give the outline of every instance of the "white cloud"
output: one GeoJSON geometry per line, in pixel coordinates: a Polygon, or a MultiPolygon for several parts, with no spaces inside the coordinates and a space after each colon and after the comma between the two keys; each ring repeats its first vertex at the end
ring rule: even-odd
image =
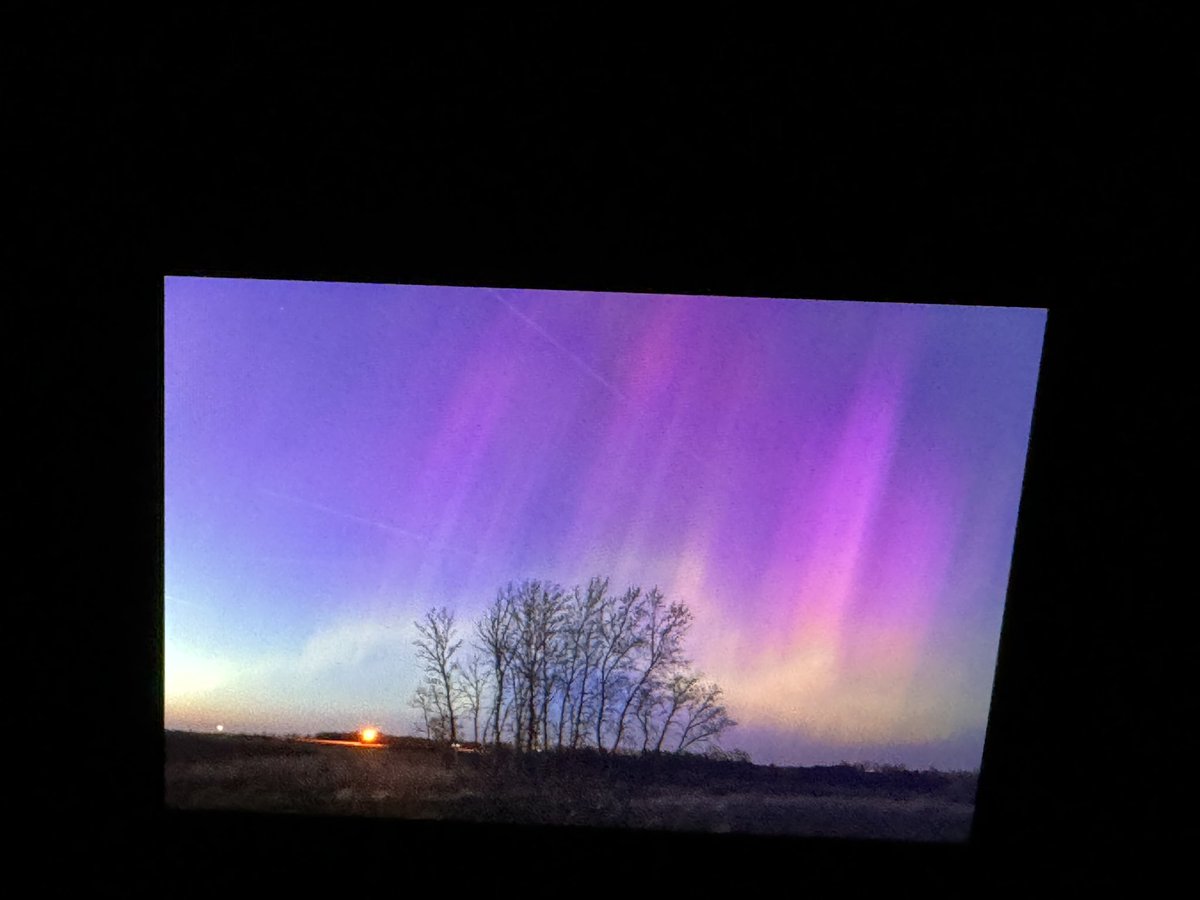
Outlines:
{"type": "Polygon", "coordinates": [[[417,634],[410,620],[394,618],[381,620],[366,618],[338,622],[317,631],[309,637],[297,658],[285,664],[304,675],[316,674],[337,666],[356,666],[380,652],[406,652],[412,649],[412,641],[417,634]]]}

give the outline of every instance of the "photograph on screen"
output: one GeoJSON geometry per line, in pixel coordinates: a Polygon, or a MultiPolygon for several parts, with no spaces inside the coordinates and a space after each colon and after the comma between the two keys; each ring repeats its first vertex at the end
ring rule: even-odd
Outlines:
{"type": "Polygon", "coordinates": [[[1012,557],[1047,311],[1035,308],[168,276],[164,286],[164,648],[165,806],[176,809],[959,843],[969,838],[1012,557]]]}

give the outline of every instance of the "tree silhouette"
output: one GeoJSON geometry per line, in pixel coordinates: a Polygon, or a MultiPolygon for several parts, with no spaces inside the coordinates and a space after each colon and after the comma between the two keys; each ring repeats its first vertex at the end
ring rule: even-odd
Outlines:
{"type": "Polygon", "coordinates": [[[421,717],[416,724],[417,732],[430,740],[445,741],[448,733],[448,721],[445,709],[435,683],[428,680],[416,688],[409,705],[420,711],[421,717]]]}
{"type": "Polygon", "coordinates": [[[456,639],[456,626],[454,614],[446,608],[428,610],[423,620],[415,622],[420,637],[413,642],[417,649],[417,657],[422,662],[439,711],[443,712],[448,724],[448,737],[452,743],[458,741],[455,708],[456,693],[455,678],[459,669],[454,657],[463,642],[456,639]]]}
{"type": "Polygon", "coordinates": [[[711,743],[726,730],[737,724],[728,715],[720,700],[723,694],[721,688],[712,682],[700,681],[699,676],[694,676],[682,695],[681,709],[684,715],[677,752],[683,752],[694,745],[711,743]]]}
{"type": "Polygon", "coordinates": [[[604,749],[603,731],[608,722],[606,718],[624,682],[625,676],[632,663],[632,655],[642,639],[638,632],[643,609],[639,603],[641,588],[629,588],[624,595],[606,604],[601,611],[599,621],[600,652],[595,674],[596,687],[594,692],[597,703],[594,722],[597,748],[604,749]]]}
{"type": "Polygon", "coordinates": [[[412,700],[422,712],[421,728],[429,737],[444,734],[453,742],[459,739],[459,709],[472,718],[475,741],[480,739],[479,719],[485,715],[483,739],[498,747],[507,741],[519,752],[590,747],[608,754],[626,751],[662,753],[668,746],[679,752],[716,746],[722,734],[736,724],[724,708],[721,688],[691,670],[683,646],[694,619],[685,602],[668,602],[660,590],[631,587],[620,595],[609,593],[609,579],[594,577],[585,588],[566,589],[549,582],[530,580],[503,587],[471,628],[476,655],[462,668],[453,657],[463,642],[456,638],[454,615],[444,608],[430,611],[417,626],[422,636],[415,642],[427,679],[412,700]]]}
{"type": "Polygon", "coordinates": [[[657,587],[642,597],[642,607],[639,613],[640,631],[635,646],[636,653],[630,667],[633,674],[617,718],[616,734],[613,739],[612,749],[616,750],[620,745],[625,732],[627,718],[636,703],[638,712],[644,713],[653,708],[660,686],[660,679],[667,670],[682,663],[682,640],[692,623],[692,615],[683,603],[667,604],[657,587]]]}
{"type": "Polygon", "coordinates": [[[511,584],[506,588],[499,589],[495,599],[475,625],[476,647],[491,667],[491,684],[493,689],[492,712],[493,727],[492,735],[497,748],[501,743],[503,731],[502,715],[505,707],[504,698],[506,681],[512,664],[514,650],[512,644],[515,631],[515,622],[513,612],[514,590],[511,584]]]}
{"type": "Polygon", "coordinates": [[[599,617],[607,601],[608,579],[596,577],[591,579],[585,592],[576,587],[568,602],[564,628],[560,632],[560,683],[563,689],[560,717],[560,748],[565,724],[570,728],[570,748],[578,748],[586,738],[588,727],[586,716],[591,698],[589,692],[598,658],[599,648],[599,617]]]}
{"type": "Polygon", "coordinates": [[[487,670],[478,655],[473,655],[465,666],[460,667],[460,675],[458,693],[465,708],[471,714],[473,729],[473,741],[478,743],[480,739],[479,722],[489,679],[487,670]]]}

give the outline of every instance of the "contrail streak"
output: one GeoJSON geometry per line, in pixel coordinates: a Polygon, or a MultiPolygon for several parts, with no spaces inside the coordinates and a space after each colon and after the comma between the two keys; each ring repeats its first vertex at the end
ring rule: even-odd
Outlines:
{"type": "MultiPolygon", "coordinates": [[[[514,314],[536,331],[540,335],[569,358],[580,368],[615,396],[624,402],[629,403],[631,399],[614,385],[594,370],[584,361],[561,343],[537,323],[521,312],[511,303],[495,290],[491,290],[492,295],[507,307],[514,314]]],[[[707,465],[707,461],[689,448],[684,447],[681,452],[703,465],[707,465]]]]}
{"type": "Polygon", "coordinates": [[[496,291],[491,291],[492,295],[503,304],[515,315],[536,331],[540,335],[569,358],[581,369],[604,387],[611,393],[623,401],[628,402],[629,398],[614,385],[597,372],[578,356],[561,343],[537,323],[521,312],[512,304],[496,291]]]}
{"type": "Polygon", "coordinates": [[[443,544],[437,544],[425,535],[400,528],[386,523],[352,514],[301,498],[261,488],[259,493],[276,498],[304,505],[341,518],[371,526],[389,533],[396,534],[425,544],[432,549],[447,551],[477,558],[477,553],[443,544]]]}

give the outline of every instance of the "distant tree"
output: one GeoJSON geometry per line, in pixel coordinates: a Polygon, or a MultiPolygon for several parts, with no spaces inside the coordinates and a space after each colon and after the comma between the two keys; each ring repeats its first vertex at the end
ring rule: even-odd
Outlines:
{"type": "Polygon", "coordinates": [[[482,662],[478,654],[474,654],[465,665],[461,667],[458,688],[459,695],[466,711],[471,715],[473,728],[473,739],[477,744],[480,740],[479,722],[489,679],[486,664],[482,662]]]}
{"type": "Polygon", "coordinates": [[[597,748],[603,750],[605,745],[603,733],[612,704],[617,701],[632,662],[632,656],[641,639],[639,632],[644,609],[640,603],[641,588],[629,588],[625,594],[604,605],[599,615],[598,634],[600,646],[593,678],[595,683],[593,690],[596,700],[595,719],[594,723],[597,748]]]}
{"type": "Polygon", "coordinates": [[[549,736],[546,724],[554,683],[551,673],[551,655],[561,617],[564,593],[559,586],[537,581],[526,581],[518,587],[513,607],[516,625],[513,658],[514,670],[518,677],[518,691],[523,702],[521,717],[525,732],[522,738],[526,748],[532,750],[544,745],[549,736]]]}
{"type": "Polygon", "coordinates": [[[714,745],[707,748],[703,754],[705,758],[718,761],[741,763],[748,763],[752,762],[752,757],[747,751],[735,748],[736,749],[726,751],[718,746],[714,745]]]}
{"type": "Polygon", "coordinates": [[[650,751],[650,746],[656,732],[656,719],[662,711],[664,698],[658,690],[645,687],[638,694],[634,709],[634,718],[638,725],[642,736],[641,752],[646,753],[650,751]]]}
{"type": "Polygon", "coordinates": [[[512,723],[512,742],[515,750],[520,751],[523,746],[523,741],[526,733],[527,713],[529,702],[526,692],[526,682],[520,669],[514,663],[509,670],[509,699],[506,705],[505,723],[511,715],[512,723]]]}
{"type": "MultiPolygon", "coordinates": [[[[692,614],[683,603],[667,603],[662,593],[656,587],[641,597],[640,608],[636,617],[637,629],[634,651],[630,658],[628,683],[625,698],[617,714],[612,750],[617,750],[624,738],[628,715],[635,707],[644,726],[648,724],[650,712],[656,704],[663,676],[669,670],[683,663],[682,641],[692,623],[692,614]]],[[[648,735],[643,734],[643,748],[648,742],[648,735]]]]}
{"type": "Polygon", "coordinates": [[[463,667],[452,658],[463,642],[456,639],[454,618],[445,609],[431,611],[418,626],[422,638],[416,642],[429,681],[413,702],[422,712],[421,728],[433,735],[443,730],[458,741],[461,712],[472,720],[475,740],[499,745],[509,739],[517,752],[591,745],[608,754],[633,749],[660,753],[670,745],[678,752],[715,746],[722,733],[735,724],[724,709],[721,688],[689,670],[683,647],[694,617],[684,602],[668,602],[660,591],[631,587],[618,596],[609,592],[609,579],[594,577],[583,590],[532,579],[502,588],[471,629],[476,655],[463,667]]]}
{"type": "Polygon", "coordinates": [[[713,682],[702,681],[697,677],[685,679],[687,684],[680,699],[679,708],[682,714],[679,743],[675,751],[682,752],[693,746],[715,743],[724,731],[737,724],[728,716],[725,708],[720,701],[724,691],[713,682]]]}
{"type": "Polygon", "coordinates": [[[421,712],[421,718],[415,723],[418,734],[430,740],[445,741],[448,734],[448,720],[438,687],[436,682],[426,681],[416,688],[409,705],[421,712]]]}
{"type": "Polygon", "coordinates": [[[490,667],[490,681],[493,693],[491,714],[492,722],[492,737],[498,747],[501,743],[506,716],[505,692],[513,659],[516,624],[514,613],[514,600],[515,590],[511,584],[506,588],[499,590],[495,599],[475,625],[475,645],[490,667]]]}
{"type": "Polygon", "coordinates": [[[592,698],[588,691],[592,683],[601,645],[599,638],[600,617],[608,601],[608,578],[593,577],[584,592],[577,587],[568,598],[564,624],[560,632],[558,660],[560,683],[563,687],[559,728],[559,746],[563,745],[564,732],[569,728],[569,746],[576,749],[585,740],[588,729],[587,719],[592,698]]]}
{"type": "Polygon", "coordinates": [[[667,736],[676,719],[686,707],[700,679],[699,675],[687,672],[677,672],[668,680],[666,693],[663,703],[665,714],[654,748],[655,752],[661,752],[667,736]]]}
{"type": "Polygon", "coordinates": [[[540,746],[545,749],[550,748],[551,708],[556,698],[561,702],[563,688],[560,675],[560,634],[565,620],[567,592],[559,585],[544,585],[535,605],[535,615],[534,628],[537,634],[539,697],[540,746]]]}
{"type": "Polygon", "coordinates": [[[438,704],[443,711],[448,725],[448,739],[452,742],[458,741],[455,711],[456,691],[455,683],[458,669],[454,656],[462,644],[462,640],[456,640],[456,625],[454,615],[446,607],[429,610],[423,619],[415,623],[420,637],[413,642],[417,649],[417,657],[421,661],[438,704]]]}

